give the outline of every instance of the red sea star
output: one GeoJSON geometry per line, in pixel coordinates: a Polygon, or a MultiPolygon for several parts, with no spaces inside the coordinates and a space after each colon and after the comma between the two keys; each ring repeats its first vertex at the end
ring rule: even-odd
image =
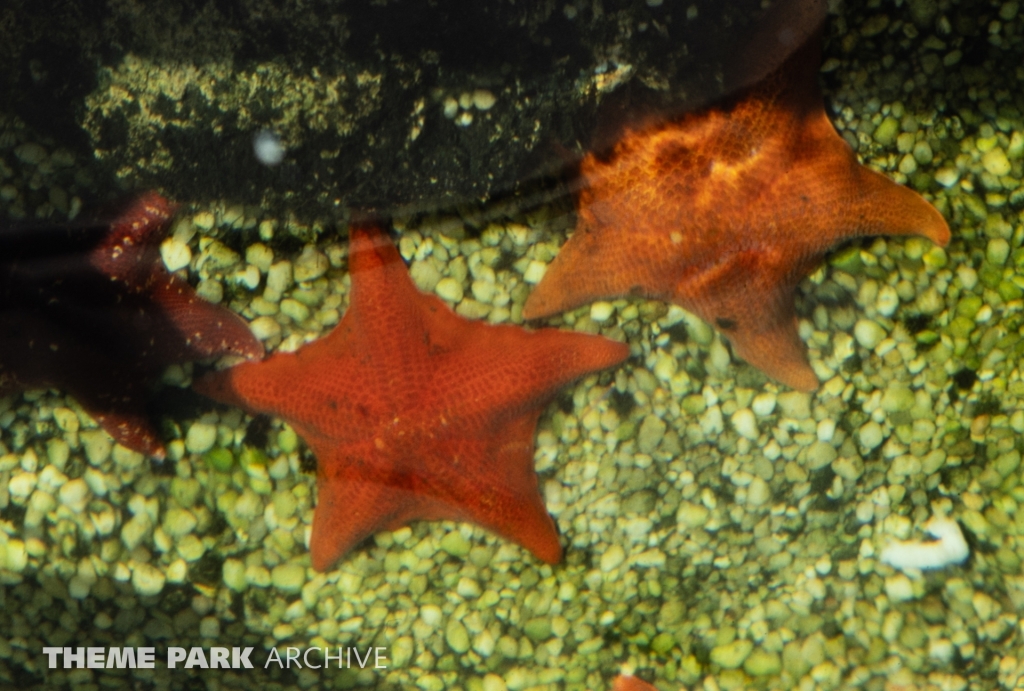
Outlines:
{"type": "Polygon", "coordinates": [[[616,677],[613,682],[612,691],[658,691],[654,686],[634,676],[623,674],[616,677]]]}
{"type": "Polygon", "coordinates": [[[537,320],[599,299],[636,296],[675,302],[719,328],[727,335],[738,355],[773,378],[800,390],[813,390],[819,385],[797,332],[793,298],[797,284],[838,244],[850,238],[879,235],[921,235],[943,245],[949,241],[949,229],[941,214],[916,193],[860,165],[826,115],[817,82],[818,41],[816,37],[767,78],[723,104],[686,115],[677,120],[626,133],[606,159],[590,154],[580,164],[585,186],[578,199],[579,224],[524,307],[523,317],[537,320]]]}
{"type": "Polygon", "coordinates": [[[263,348],[244,322],[231,311],[201,299],[185,281],[165,271],[158,250],[172,214],[171,205],[159,195],[150,192],[136,199],[113,223],[76,227],[34,227],[0,230],[0,321],[5,326],[0,334],[0,391],[54,386],[67,390],[120,444],[161,458],[165,451],[145,412],[146,385],[168,365],[230,353],[250,357],[262,356],[263,348]]]}
{"type": "Polygon", "coordinates": [[[560,388],[586,374],[620,363],[629,353],[627,345],[599,337],[549,329],[533,332],[514,326],[493,326],[460,318],[435,297],[417,291],[395,247],[377,226],[358,224],[350,230],[351,302],[344,319],[329,335],[292,353],[278,353],[261,363],[245,363],[198,380],[195,389],[219,401],[285,418],[307,442],[318,458],[318,504],[315,511],[310,547],[313,568],[325,571],[362,540],[380,530],[395,529],[415,519],[469,520],[520,544],[548,563],[558,562],[562,555],[556,528],[543,503],[533,467],[534,432],[540,414],[560,388]]]}

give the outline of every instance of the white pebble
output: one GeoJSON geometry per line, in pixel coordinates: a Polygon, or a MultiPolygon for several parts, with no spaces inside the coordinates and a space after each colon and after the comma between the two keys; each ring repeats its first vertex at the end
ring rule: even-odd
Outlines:
{"type": "Polygon", "coordinates": [[[254,243],[246,248],[245,255],[245,259],[247,263],[256,267],[261,273],[266,274],[272,266],[274,257],[272,249],[262,243],[254,243]]]}
{"type": "Polygon", "coordinates": [[[104,497],[107,493],[108,489],[106,476],[101,472],[94,468],[87,468],[83,476],[85,482],[91,492],[98,497],[104,497]]]}
{"type": "Polygon", "coordinates": [[[895,312],[899,305],[899,297],[894,287],[889,285],[885,285],[880,288],[876,301],[876,308],[881,315],[888,317],[895,312]]]}
{"type": "Polygon", "coordinates": [[[11,495],[23,499],[27,499],[32,493],[36,487],[37,483],[37,474],[33,472],[19,472],[12,477],[8,484],[8,490],[11,495]]]}
{"type": "Polygon", "coordinates": [[[424,623],[431,627],[436,628],[438,627],[442,620],[443,616],[441,609],[435,605],[425,605],[420,608],[420,617],[424,623]]]}
{"type": "Polygon", "coordinates": [[[735,430],[742,436],[751,440],[756,440],[759,433],[755,416],[753,412],[747,408],[742,408],[733,413],[731,417],[731,422],[735,430]]]}
{"type": "Polygon", "coordinates": [[[474,107],[481,111],[487,111],[495,105],[496,99],[492,92],[484,89],[476,89],[472,95],[472,102],[474,107]]]}
{"type": "Polygon", "coordinates": [[[435,287],[435,291],[438,296],[447,301],[455,303],[459,302],[463,299],[464,293],[462,286],[458,281],[450,277],[445,277],[440,280],[435,287]]]}
{"type": "Polygon", "coordinates": [[[285,563],[274,567],[271,573],[271,581],[274,587],[286,593],[298,593],[302,588],[306,581],[306,572],[304,567],[298,564],[292,563],[285,563]]]}
{"type": "Polygon", "coordinates": [[[682,501],[676,515],[677,524],[682,527],[691,529],[704,526],[709,516],[709,512],[707,508],[702,505],[693,503],[688,501],[682,501]]]}
{"type": "Polygon", "coordinates": [[[325,274],[330,265],[328,258],[313,245],[309,244],[304,247],[303,250],[292,266],[293,270],[293,277],[295,282],[305,282],[314,280],[325,274]]]}
{"type": "Polygon", "coordinates": [[[535,284],[539,283],[543,278],[547,269],[547,265],[542,262],[533,259],[527,267],[523,275],[523,279],[526,283],[535,284]]]}
{"type": "Polygon", "coordinates": [[[935,175],[935,180],[944,187],[948,188],[953,186],[959,180],[959,172],[956,168],[950,167],[945,167],[938,170],[935,175]]]}
{"type": "Polygon", "coordinates": [[[84,510],[88,502],[90,494],[89,489],[85,481],[81,478],[76,478],[63,485],[58,493],[58,497],[61,503],[66,506],[74,512],[79,513],[84,510]]]}
{"type": "Polygon", "coordinates": [[[250,290],[254,290],[258,287],[260,280],[260,271],[254,264],[247,264],[244,268],[237,271],[233,277],[236,283],[250,290]]]}
{"type": "Polygon", "coordinates": [[[143,596],[150,596],[155,595],[161,592],[165,584],[166,579],[163,573],[158,569],[149,564],[141,563],[134,566],[132,577],[132,584],[136,592],[143,596]]]}
{"type": "Polygon", "coordinates": [[[768,502],[771,497],[771,490],[768,484],[762,478],[755,476],[751,482],[747,489],[747,503],[752,506],[761,506],[768,502]]]}
{"type": "Polygon", "coordinates": [[[985,153],[982,157],[982,165],[986,171],[995,176],[1003,176],[1008,174],[1011,170],[1011,164],[1002,148],[997,146],[985,153]]]}
{"type": "Polygon", "coordinates": [[[590,315],[592,320],[598,323],[602,323],[608,320],[612,315],[614,311],[613,305],[609,302],[604,301],[594,302],[591,306],[590,315]]]}
{"type": "Polygon", "coordinates": [[[278,302],[286,290],[291,287],[293,280],[292,264],[286,260],[272,264],[267,273],[266,288],[264,294],[264,298],[272,302],[278,302]]]}
{"type": "Polygon", "coordinates": [[[870,350],[875,348],[886,336],[886,330],[874,321],[866,319],[862,319],[857,321],[854,327],[854,337],[861,346],[870,350]]]}
{"type": "Polygon", "coordinates": [[[870,450],[875,448],[881,444],[884,438],[881,426],[873,420],[870,420],[858,430],[858,436],[861,443],[864,447],[870,450]]]}
{"type": "Polygon", "coordinates": [[[957,522],[947,517],[935,515],[924,526],[925,530],[938,540],[928,542],[914,541],[894,541],[883,549],[880,556],[882,562],[904,571],[912,569],[935,569],[961,563],[966,560],[970,553],[969,547],[957,522]]]}
{"type": "Polygon", "coordinates": [[[724,373],[728,370],[731,360],[729,352],[721,339],[716,338],[712,343],[709,349],[709,362],[712,368],[720,373],[724,373]]]}
{"type": "Polygon", "coordinates": [[[73,576],[68,583],[68,593],[70,597],[74,599],[83,600],[88,597],[93,584],[77,576],[73,576]]]}
{"type": "Polygon", "coordinates": [[[836,429],[836,422],[828,417],[819,421],[816,428],[816,435],[819,440],[823,442],[831,442],[836,429]]]}
{"type": "Polygon", "coordinates": [[[625,553],[623,549],[620,545],[614,544],[603,553],[600,560],[600,567],[603,572],[609,572],[615,569],[622,564],[625,559],[625,553]]]}
{"type": "Polygon", "coordinates": [[[777,401],[775,393],[766,392],[756,395],[751,404],[752,411],[759,417],[765,417],[772,414],[776,406],[777,401]]]}
{"type": "Polygon", "coordinates": [[[167,270],[173,272],[188,266],[191,260],[192,255],[189,246],[172,236],[165,239],[160,246],[160,253],[167,270]]]}
{"type": "Polygon", "coordinates": [[[250,328],[253,334],[260,340],[267,340],[281,336],[281,326],[276,320],[268,316],[261,316],[253,320],[250,324],[250,328]]]}
{"type": "Polygon", "coordinates": [[[190,426],[186,436],[185,445],[186,449],[192,453],[204,453],[213,447],[217,439],[217,427],[211,423],[196,422],[190,426]]]}
{"type": "Polygon", "coordinates": [[[121,539],[127,549],[131,550],[138,546],[145,537],[151,527],[151,522],[147,514],[141,513],[134,516],[123,525],[121,532],[121,539]]]}
{"type": "Polygon", "coordinates": [[[914,598],[913,586],[908,577],[900,573],[890,577],[885,580],[885,587],[886,593],[890,600],[894,602],[900,602],[909,600],[914,598]]]}
{"type": "Polygon", "coordinates": [[[202,211],[194,214],[192,221],[195,226],[199,229],[205,231],[211,230],[215,222],[215,219],[212,213],[208,211],[202,211]]]}
{"type": "Polygon", "coordinates": [[[493,281],[483,280],[474,280],[471,286],[471,290],[474,298],[482,304],[490,304],[495,296],[496,286],[493,281]]]}
{"type": "Polygon", "coordinates": [[[22,540],[16,539],[9,539],[6,544],[0,543],[0,567],[16,573],[23,571],[27,565],[28,556],[25,544],[22,540]]]}
{"type": "Polygon", "coordinates": [[[197,519],[191,512],[185,509],[177,508],[173,508],[168,510],[164,518],[164,529],[171,538],[181,538],[191,533],[197,525],[197,519]]]}

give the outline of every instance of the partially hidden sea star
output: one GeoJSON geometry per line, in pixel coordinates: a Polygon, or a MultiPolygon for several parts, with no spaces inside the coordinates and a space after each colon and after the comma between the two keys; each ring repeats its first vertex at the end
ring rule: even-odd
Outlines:
{"type": "Polygon", "coordinates": [[[264,349],[238,314],[200,298],[186,281],[165,270],[158,250],[174,210],[166,199],[153,192],[136,197],[112,222],[0,228],[0,392],[49,386],[65,389],[119,444],[161,458],[164,454],[163,444],[146,412],[147,386],[169,365],[227,354],[261,357],[264,349]]]}
{"type": "Polygon", "coordinates": [[[882,235],[920,235],[944,246],[951,234],[941,214],[917,193],[861,165],[828,119],[817,81],[819,50],[817,36],[769,76],[725,102],[669,121],[626,133],[607,156],[588,154],[581,163],[583,188],[578,197],[578,225],[524,306],[523,317],[534,321],[601,299],[633,296],[671,301],[694,313],[724,332],[738,355],[773,378],[796,389],[813,390],[819,385],[797,331],[794,297],[797,284],[837,245],[852,238],[882,235]]]}

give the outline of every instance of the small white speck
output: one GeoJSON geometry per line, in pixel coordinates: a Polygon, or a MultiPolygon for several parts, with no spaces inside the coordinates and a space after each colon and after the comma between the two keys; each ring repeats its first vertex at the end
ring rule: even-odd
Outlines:
{"type": "Polygon", "coordinates": [[[285,149],[277,135],[269,130],[261,130],[253,136],[253,147],[256,158],[265,165],[270,167],[278,165],[284,160],[285,149]]]}

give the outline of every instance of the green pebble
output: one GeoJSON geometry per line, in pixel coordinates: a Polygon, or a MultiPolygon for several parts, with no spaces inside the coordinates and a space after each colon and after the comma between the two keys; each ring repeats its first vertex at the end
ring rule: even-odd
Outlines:
{"type": "Polygon", "coordinates": [[[745,639],[739,639],[725,645],[715,646],[710,652],[710,660],[724,669],[737,669],[743,664],[753,649],[753,643],[745,639]]]}
{"type": "Polygon", "coordinates": [[[298,437],[295,431],[288,425],[284,425],[278,435],[277,440],[279,449],[284,453],[290,453],[296,450],[298,443],[298,437]]]}
{"type": "Polygon", "coordinates": [[[962,194],[961,197],[965,209],[977,220],[982,222],[986,220],[988,213],[986,205],[981,199],[974,195],[968,194],[962,194]]]}
{"type": "Polygon", "coordinates": [[[895,118],[890,116],[884,119],[875,130],[874,135],[875,140],[880,144],[884,146],[889,146],[894,142],[899,132],[900,126],[899,121],[895,118]]]}
{"type": "Polygon", "coordinates": [[[985,517],[979,512],[975,510],[966,510],[961,516],[962,523],[968,530],[979,538],[988,541],[992,534],[992,529],[991,525],[985,517]]]}
{"type": "Polygon", "coordinates": [[[880,403],[882,410],[889,414],[910,410],[913,406],[915,402],[915,395],[906,385],[900,382],[892,381],[888,386],[882,396],[880,403]]]}
{"type": "Polygon", "coordinates": [[[1002,269],[986,261],[982,266],[978,273],[980,283],[985,287],[991,289],[996,289],[1002,280],[1002,269]]]}
{"type": "Polygon", "coordinates": [[[682,601],[676,600],[669,600],[662,605],[658,616],[658,621],[661,626],[673,626],[681,622],[686,614],[686,608],[682,601]]]}
{"type": "Polygon", "coordinates": [[[457,530],[453,530],[444,535],[440,542],[440,548],[448,554],[459,558],[463,558],[469,554],[471,547],[470,542],[457,530]]]}
{"type": "Polygon", "coordinates": [[[1001,266],[1006,263],[1010,250],[1009,244],[1004,238],[994,238],[988,242],[986,250],[986,259],[994,265],[1001,266]]]}
{"type": "Polygon", "coordinates": [[[236,592],[242,592],[247,588],[248,584],[246,577],[246,569],[245,565],[240,559],[229,558],[224,561],[222,568],[222,575],[225,585],[236,592]]]}
{"type": "Polygon", "coordinates": [[[782,664],[780,656],[777,653],[771,652],[759,648],[751,652],[751,653],[744,663],[743,667],[746,672],[753,676],[768,676],[778,674],[782,671],[782,664]]]}
{"type": "Polygon", "coordinates": [[[956,315],[964,317],[973,320],[981,308],[983,304],[981,297],[971,294],[967,294],[958,303],[956,309],[956,315]]]}
{"type": "Polygon", "coordinates": [[[655,509],[657,495],[651,490],[638,490],[624,499],[621,505],[620,515],[624,514],[633,513],[644,515],[655,509]]]}
{"type": "Polygon", "coordinates": [[[948,260],[947,254],[943,248],[938,246],[934,246],[923,256],[923,260],[926,266],[930,268],[937,269],[945,267],[948,260]]]}
{"type": "Polygon", "coordinates": [[[1002,299],[1007,302],[1024,297],[1024,290],[1014,282],[1009,280],[1002,280],[997,288],[997,291],[1002,299]]]}
{"type": "Polygon", "coordinates": [[[706,402],[703,396],[699,394],[692,394],[685,397],[680,404],[683,411],[690,415],[698,415],[704,412],[706,408],[706,402]]]}
{"type": "Polygon", "coordinates": [[[1004,478],[1015,472],[1020,465],[1021,459],[1020,451],[1012,450],[1000,455],[996,460],[994,466],[997,472],[1004,478]]]}
{"type": "Polygon", "coordinates": [[[295,513],[297,506],[297,501],[293,493],[287,490],[283,490],[275,493],[272,500],[276,516],[281,520],[285,520],[291,517],[295,513]]]}
{"type": "Polygon", "coordinates": [[[271,581],[275,588],[283,592],[292,594],[299,593],[306,580],[306,571],[304,567],[298,564],[290,563],[284,563],[274,567],[271,574],[271,581]]]}
{"type": "Polygon", "coordinates": [[[913,148],[916,138],[913,133],[905,132],[897,136],[896,140],[897,144],[897,148],[899,152],[905,154],[910,152],[913,148]]]}
{"type": "Polygon", "coordinates": [[[175,477],[171,482],[170,490],[172,496],[181,507],[189,508],[196,504],[202,491],[202,485],[194,478],[175,477]]]}
{"type": "Polygon", "coordinates": [[[239,460],[240,465],[244,468],[255,466],[267,466],[267,456],[260,450],[253,447],[246,446],[242,451],[239,460]]]}
{"type": "Polygon", "coordinates": [[[709,515],[708,509],[702,505],[693,503],[688,501],[682,501],[676,515],[677,523],[686,528],[692,529],[700,527],[706,522],[709,515]]]}
{"type": "Polygon", "coordinates": [[[1007,239],[1012,237],[1013,233],[1013,226],[999,213],[992,213],[987,218],[985,222],[984,229],[985,234],[991,238],[998,238],[1007,239]]]}
{"type": "Polygon", "coordinates": [[[665,655],[675,646],[675,640],[673,636],[665,631],[657,635],[651,642],[650,646],[653,651],[660,655],[665,655]]]}
{"type": "Polygon", "coordinates": [[[99,429],[93,430],[84,430],[79,434],[79,438],[85,453],[86,457],[90,463],[95,466],[99,466],[110,456],[113,446],[113,441],[106,431],[99,429]]]}
{"type": "Polygon", "coordinates": [[[948,327],[950,335],[956,338],[968,338],[974,330],[975,324],[973,320],[963,316],[956,316],[950,323],[948,327]]]}
{"type": "Polygon", "coordinates": [[[871,350],[875,348],[887,335],[885,329],[874,321],[867,319],[859,319],[854,326],[854,336],[858,343],[865,348],[871,350]]]}
{"type": "Polygon", "coordinates": [[[529,620],[524,625],[523,630],[527,637],[535,643],[539,643],[544,641],[551,637],[552,632],[551,621],[546,617],[537,617],[529,620]]]}
{"type": "Polygon", "coordinates": [[[448,621],[445,633],[445,638],[448,645],[455,653],[462,654],[468,651],[470,644],[470,640],[468,632],[466,628],[459,620],[453,618],[448,621]]]}
{"type": "Polygon", "coordinates": [[[637,448],[642,453],[649,454],[656,450],[658,446],[661,442],[667,429],[666,423],[660,418],[652,414],[645,417],[640,426],[637,437],[637,448]]]}
{"type": "Polygon", "coordinates": [[[231,471],[234,463],[234,457],[231,451],[223,447],[215,447],[204,454],[204,459],[213,470],[223,473],[227,473],[231,471]]]}
{"type": "Polygon", "coordinates": [[[863,263],[859,246],[854,245],[846,248],[833,257],[831,262],[834,267],[840,270],[853,274],[859,273],[863,267],[863,263]]]}
{"type": "Polygon", "coordinates": [[[634,438],[637,432],[637,427],[635,422],[631,421],[627,421],[621,423],[617,428],[615,432],[616,439],[619,441],[625,441],[634,438]]]}
{"type": "Polygon", "coordinates": [[[171,508],[166,513],[164,517],[163,526],[166,533],[173,539],[179,539],[191,533],[197,525],[197,521],[194,515],[188,510],[179,508],[171,508]]]}
{"type": "Polygon", "coordinates": [[[995,176],[1004,176],[1011,172],[1011,164],[1005,152],[1000,147],[994,147],[985,153],[982,157],[981,163],[985,171],[995,176]]]}
{"type": "Polygon", "coordinates": [[[937,342],[940,337],[938,333],[932,330],[925,330],[916,334],[915,339],[917,343],[923,346],[929,346],[937,342]]]}
{"type": "Polygon", "coordinates": [[[927,643],[928,639],[927,632],[923,627],[914,625],[907,625],[902,630],[899,636],[899,641],[910,650],[914,650],[921,649],[927,643]]]}
{"type": "Polygon", "coordinates": [[[295,323],[301,323],[308,319],[310,314],[309,308],[298,301],[291,298],[286,298],[281,301],[280,306],[281,313],[288,317],[295,323]]]}
{"type": "Polygon", "coordinates": [[[814,442],[808,449],[806,457],[806,461],[807,467],[811,470],[817,470],[831,464],[837,457],[837,451],[831,444],[819,440],[814,442]]]}
{"type": "Polygon", "coordinates": [[[424,674],[416,680],[416,686],[423,691],[444,691],[445,685],[441,678],[433,674],[424,674]]]}
{"type": "Polygon", "coordinates": [[[934,155],[931,147],[927,141],[922,140],[915,143],[913,150],[913,157],[919,164],[926,165],[931,163],[934,155]]]}
{"type": "Polygon", "coordinates": [[[1000,568],[1003,573],[1018,574],[1021,567],[1021,559],[1014,551],[1001,546],[997,551],[995,556],[1000,568]]]}

